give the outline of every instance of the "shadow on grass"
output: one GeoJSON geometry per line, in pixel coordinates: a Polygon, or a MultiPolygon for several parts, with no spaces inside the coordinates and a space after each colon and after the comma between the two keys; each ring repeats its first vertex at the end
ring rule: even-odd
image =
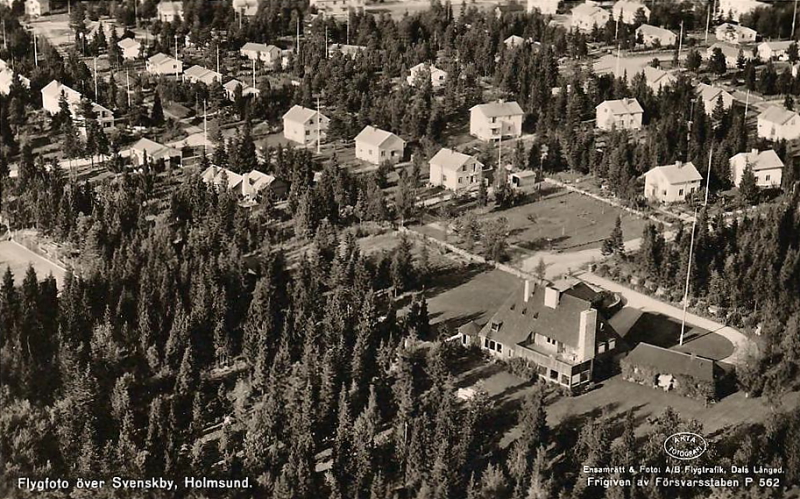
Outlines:
{"type": "Polygon", "coordinates": [[[547,238],[539,238],[528,241],[522,241],[515,243],[518,246],[532,252],[557,249],[558,244],[570,239],[570,236],[565,235],[549,239],[549,242],[547,238]]]}

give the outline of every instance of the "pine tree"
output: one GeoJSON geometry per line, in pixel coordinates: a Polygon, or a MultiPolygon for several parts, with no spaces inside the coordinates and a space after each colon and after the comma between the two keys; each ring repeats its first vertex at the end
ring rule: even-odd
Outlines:
{"type": "Polygon", "coordinates": [[[151,122],[154,126],[161,126],[164,122],[164,116],[160,93],[156,90],[150,118],[151,122]]]}
{"type": "Polygon", "coordinates": [[[759,192],[752,166],[748,163],[745,168],[740,180],[739,187],[739,197],[743,204],[752,205],[756,203],[758,199],[759,192]]]}

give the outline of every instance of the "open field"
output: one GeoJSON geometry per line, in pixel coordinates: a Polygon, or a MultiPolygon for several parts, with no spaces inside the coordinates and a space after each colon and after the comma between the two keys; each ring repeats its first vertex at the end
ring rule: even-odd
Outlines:
{"type": "Polygon", "coordinates": [[[0,241],[0,271],[5,272],[6,267],[10,268],[17,284],[21,283],[24,278],[27,271],[28,267],[32,265],[39,279],[44,278],[50,274],[54,276],[60,288],[63,283],[63,279],[65,275],[65,269],[52,263],[15,242],[11,241],[0,241]]]}

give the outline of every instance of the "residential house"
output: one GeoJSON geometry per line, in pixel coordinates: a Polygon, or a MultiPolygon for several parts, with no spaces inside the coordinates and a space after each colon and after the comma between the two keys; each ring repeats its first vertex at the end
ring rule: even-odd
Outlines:
{"type": "Polygon", "coordinates": [[[671,85],[675,82],[677,78],[673,72],[668,72],[658,68],[647,66],[643,71],[648,87],[652,89],[657,94],[663,87],[671,85]]]}
{"type": "Polygon", "coordinates": [[[443,187],[454,192],[461,192],[475,188],[483,181],[483,171],[484,165],[473,156],[468,155],[446,148],[441,148],[429,161],[430,170],[429,181],[431,185],[443,187]]]}
{"type": "Polygon", "coordinates": [[[527,187],[538,185],[538,176],[537,172],[530,170],[523,170],[521,171],[514,171],[509,174],[509,183],[512,188],[517,189],[521,189],[527,187]]]}
{"type": "Polygon", "coordinates": [[[141,166],[146,161],[150,164],[163,160],[166,163],[181,165],[182,153],[179,149],[158,143],[146,138],[142,138],[130,147],[131,159],[132,163],[136,166],[141,166]]]}
{"type": "Polygon", "coordinates": [[[132,60],[138,58],[141,52],[141,43],[131,38],[124,38],[117,43],[117,46],[120,48],[123,59],[128,60],[132,60]]]}
{"type": "Polygon", "coordinates": [[[758,152],[758,149],[753,149],[749,152],[745,152],[739,153],[730,158],[729,162],[731,169],[731,178],[734,184],[738,187],[741,181],[743,173],[749,164],[755,176],[756,185],[763,188],[769,188],[780,187],[782,179],[782,172],[785,165],[774,150],[770,149],[758,152]]]}
{"type": "Polygon", "coordinates": [[[504,44],[507,49],[511,49],[522,46],[526,40],[518,35],[512,35],[504,40],[504,44]]]}
{"type": "Polygon", "coordinates": [[[470,134],[484,141],[500,140],[505,137],[515,138],[522,136],[522,124],[525,113],[516,101],[507,102],[498,99],[498,101],[474,106],[470,109],[470,134]]]}
{"type": "Polygon", "coordinates": [[[637,28],[635,32],[637,40],[641,39],[641,43],[648,47],[667,47],[677,45],[677,35],[671,31],[663,28],[654,26],[647,24],[643,24],[637,28]]]}
{"type": "Polygon", "coordinates": [[[215,71],[196,65],[195,65],[184,71],[184,79],[194,83],[202,82],[206,85],[210,85],[215,82],[222,82],[222,75],[215,71]]]}
{"type": "Polygon", "coordinates": [[[183,18],[183,3],[180,1],[162,1],[157,6],[157,17],[162,22],[170,22],[170,23],[183,18]]]}
{"type": "Polygon", "coordinates": [[[757,121],[757,133],[758,137],[764,138],[775,141],[786,140],[791,140],[800,138],[800,117],[795,111],[789,111],[782,107],[776,106],[772,106],[759,115],[757,121]]]}
{"type": "Polygon", "coordinates": [[[259,197],[269,192],[274,199],[283,199],[286,195],[288,191],[288,184],[272,175],[266,174],[255,169],[242,176],[241,189],[241,195],[245,200],[253,202],[257,201],[259,197]]]}
{"type": "Polygon", "coordinates": [[[285,138],[302,145],[306,145],[315,144],[319,137],[319,141],[324,141],[329,123],[329,118],[314,110],[299,106],[295,104],[283,117],[284,129],[283,133],[285,138]]]}
{"type": "Polygon", "coordinates": [[[365,0],[310,0],[309,7],[315,7],[320,14],[336,17],[346,17],[349,12],[360,12],[364,10],[365,4],[365,0]]]}
{"type": "Polygon", "coordinates": [[[208,185],[212,185],[218,188],[225,186],[229,190],[235,190],[241,192],[242,186],[243,176],[228,169],[211,165],[201,174],[201,178],[204,183],[208,185]]]}
{"type": "Polygon", "coordinates": [[[39,17],[50,12],[50,4],[49,0],[24,0],[24,7],[25,15],[34,18],[39,17]]]}
{"type": "Polygon", "coordinates": [[[258,89],[247,85],[238,80],[234,79],[223,85],[223,89],[225,93],[228,100],[233,101],[235,100],[236,88],[241,86],[242,90],[242,97],[258,96],[260,92],[258,89]]]}
{"type": "Polygon", "coordinates": [[[572,9],[571,26],[585,33],[591,33],[596,27],[601,29],[606,25],[610,18],[609,12],[601,8],[594,1],[588,1],[572,9]]]}
{"type": "Polygon", "coordinates": [[[536,285],[526,280],[523,286],[512,294],[474,337],[469,334],[471,328],[463,328],[458,331],[463,345],[475,344],[496,358],[507,360],[521,359],[531,367],[541,379],[574,390],[583,388],[593,381],[596,363],[608,361],[617,351],[619,339],[601,307],[599,293],[584,283],[571,279],[565,279],[554,283],[536,285]]]}
{"type": "Polygon", "coordinates": [[[260,43],[247,42],[240,50],[241,56],[246,57],[251,60],[257,60],[263,62],[269,67],[273,67],[281,62],[281,50],[277,47],[273,45],[268,45],[260,43]]]}
{"type": "Polygon", "coordinates": [[[724,23],[716,27],[715,32],[716,38],[718,41],[736,44],[754,43],[756,40],[757,32],[750,28],[736,24],[724,23]]]}
{"type": "Polygon", "coordinates": [[[183,66],[181,61],[162,53],[157,53],[146,60],[146,70],[149,74],[162,75],[177,75],[183,72],[183,66]]]}
{"type": "Polygon", "coordinates": [[[20,82],[22,86],[29,89],[30,87],[30,80],[27,78],[15,72],[10,68],[6,67],[0,69],[0,94],[7,95],[9,94],[15,78],[19,78],[20,82]]]}
{"type": "Polygon", "coordinates": [[[686,197],[700,189],[702,177],[695,167],[691,162],[684,163],[678,160],[676,164],[656,167],[648,171],[645,175],[645,189],[644,196],[649,200],[664,203],[684,202],[686,197]]]}
{"type": "Polygon", "coordinates": [[[372,126],[366,126],[355,138],[355,157],[373,164],[380,164],[388,161],[393,164],[402,161],[404,155],[405,141],[396,135],[390,132],[382,130],[372,126]]]}
{"type": "Polygon", "coordinates": [[[596,107],[596,127],[602,130],[610,130],[614,128],[620,129],[637,130],[642,128],[643,109],[635,98],[626,98],[622,99],[605,101],[596,107]]]}
{"type": "Polygon", "coordinates": [[[336,53],[340,53],[346,56],[355,57],[359,53],[366,50],[366,46],[355,45],[339,44],[337,43],[329,45],[328,50],[328,54],[332,55],[336,53]]]}
{"type": "Polygon", "coordinates": [[[788,41],[765,41],[758,45],[758,54],[760,59],[765,62],[774,59],[784,61],[788,61],[788,50],[791,44],[796,42],[790,40],[788,41]]]}
{"type": "Polygon", "coordinates": [[[770,4],[754,0],[720,0],[717,4],[718,8],[716,13],[719,18],[732,20],[738,23],[742,15],[748,14],[758,8],[770,8],[770,4]]]}
{"type": "Polygon", "coordinates": [[[558,7],[562,0],[527,0],[527,12],[532,12],[537,9],[541,14],[548,15],[554,15],[557,13],[558,7]]]}
{"type": "Polygon", "coordinates": [[[710,60],[716,48],[720,49],[725,58],[727,68],[737,68],[738,60],[740,54],[747,60],[752,59],[752,53],[749,49],[744,51],[741,46],[729,44],[728,43],[716,42],[707,49],[706,54],[706,58],[710,60]]]}
{"type": "MultiPolygon", "coordinates": [[[[55,80],[54,80],[41,89],[42,102],[44,110],[53,115],[57,114],[61,111],[60,104],[63,95],[69,107],[73,120],[75,120],[82,134],[86,134],[86,130],[83,124],[82,105],[83,94],[55,80]]],[[[114,126],[114,119],[113,112],[105,107],[93,102],[92,109],[100,126],[105,132],[109,132],[114,126]]]]}
{"type": "Polygon", "coordinates": [[[428,72],[430,75],[431,82],[434,89],[440,88],[445,84],[447,77],[447,73],[444,71],[431,64],[421,63],[414,66],[409,70],[409,74],[406,79],[408,84],[415,87],[418,76],[421,72],[428,72]]]}
{"type": "Polygon", "coordinates": [[[247,17],[254,17],[257,13],[259,4],[259,0],[233,0],[232,6],[234,11],[238,14],[243,15],[247,17]]]}
{"type": "Polygon", "coordinates": [[[732,105],[734,100],[732,95],[722,88],[709,85],[703,83],[699,83],[696,88],[697,95],[703,103],[706,114],[710,116],[712,115],[720,99],[722,99],[722,105],[724,109],[729,109],[732,105]]]}
{"type": "Polygon", "coordinates": [[[720,383],[726,374],[714,360],[693,354],[668,349],[646,343],[639,343],[627,356],[620,361],[623,380],[666,391],[674,391],[683,396],[709,402],[716,400],[720,397],[720,383]]]}
{"type": "Polygon", "coordinates": [[[641,11],[645,19],[649,21],[651,12],[647,6],[637,1],[623,0],[619,0],[612,6],[613,20],[619,20],[626,24],[634,24],[637,18],[639,11],[641,11]]]}

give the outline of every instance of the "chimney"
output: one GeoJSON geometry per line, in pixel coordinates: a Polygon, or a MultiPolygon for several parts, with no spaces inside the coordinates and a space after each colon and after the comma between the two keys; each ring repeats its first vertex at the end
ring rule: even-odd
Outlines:
{"type": "Polygon", "coordinates": [[[680,160],[676,160],[675,165],[677,168],[681,168],[683,165],[682,161],[680,160]]]}
{"type": "Polygon", "coordinates": [[[759,153],[759,152],[758,148],[754,148],[751,150],[751,154],[756,155],[760,154],[759,153]]]}
{"type": "Polygon", "coordinates": [[[524,282],[524,292],[523,299],[524,297],[524,302],[527,303],[531,294],[530,286],[530,282],[527,278],[524,282]]]}
{"type": "Polygon", "coordinates": [[[500,98],[499,100],[498,98],[498,103],[501,104],[502,104],[506,101],[502,98],[500,98]]]}
{"type": "Polygon", "coordinates": [[[556,289],[549,286],[545,288],[545,292],[544,305],[550,308],[555,309],[557,308],[560,298],[560,292],[556,289]]]}
{"type": "Polygon", "coordinates": [[[597,310],[591,308],[581,312],[580,319],[578,344],[577,353],[579,362],[584,362],[594,358],[596,349],[596,333],[598,314],[597,310]]]}

